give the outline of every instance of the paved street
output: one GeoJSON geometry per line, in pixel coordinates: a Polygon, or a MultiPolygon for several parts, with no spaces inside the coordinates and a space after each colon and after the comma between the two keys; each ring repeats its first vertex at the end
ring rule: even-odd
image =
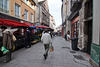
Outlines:
{"type": "Polygon", "coordinates": [[[55,52],[50,53],[49,51],[49,55],[47,59],[48,60],[44,60],[43,54],[44,52],[44,47],[42,43],[43,42],[39,42],[36,44],[32,45],[32,47],[27,49],[23,48],[12,53],[12,59],[11,61],[7,63],[3,63],[4,57],[1,57],[0,60],[0,67],[91,67],[88,61],[89,60],[87,56],[86,57],[86,53],[83,53],[79,51],[75,51],[73,52],[70,47],[71,47],[71,46],[70,42],[64,40],[62,37],[58,36],[57,37],[53,37],[53,45],[55,50],[53,51],[55,52]],[[74,58],[73,54],[74,55],[80,55],[84,58],[82,60],[82,58],[80,59],[74,58]],[[77,53],[74,53],[75,52],[77,53]]]}

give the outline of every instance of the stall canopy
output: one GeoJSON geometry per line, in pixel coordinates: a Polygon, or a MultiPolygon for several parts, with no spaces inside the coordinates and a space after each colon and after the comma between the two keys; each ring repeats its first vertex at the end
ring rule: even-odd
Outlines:
{"type": "Polygon", "coordinates": [[[12,27],[15,27],[22,26],[28,27],[31,26],[25,23],[23,23],[16,21],[5,19],[0,19],[0,25],[4,25],[12,27]]]}
{"type": "Polygon", "coordinates": [[[22,23],[17,21],[5,19],[0,19],[0,25],[4,25],[9,26],[14,28],[18,28],[23,27],[24,28],[29,27],[31,29],[47,29],[54,30],[52,28],[44,26],[34,26],[33,24],[27,23],[22,23]]]}
{"type": "Polygon", "coordinates": [[[52,28],[44,26],[35,26],[33,27],[40,28],[49,29],[53,29],[52,28]]]}

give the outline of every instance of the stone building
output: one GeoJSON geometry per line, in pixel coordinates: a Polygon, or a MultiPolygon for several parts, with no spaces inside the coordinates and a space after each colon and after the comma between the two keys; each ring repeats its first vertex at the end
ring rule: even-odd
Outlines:
{"type": "Polygon", "coordinates": [[[55,32],[56,32],[56,28],[55,25],[56,27],[55,21],[53,17],[53,16],[50,15],[50,22],[49,27],[53,29],[54,31],[55,32]]]}
{"type": "Polygon", "coordinates": [[[50,15],[49,11],[48,2],[47,0],[43,1],[41,1],[38,3],[40,6],[40,25],[49,27],[50,19],[50,15]]]}
{"type": "Polygon", "coordinates": [[[90,54],[91,45],[92,39],[92,0],[83,0],[82,5],[82,7],[79,12],[79,43],[78,47],[82,50],[85,51],[90,54]]]}

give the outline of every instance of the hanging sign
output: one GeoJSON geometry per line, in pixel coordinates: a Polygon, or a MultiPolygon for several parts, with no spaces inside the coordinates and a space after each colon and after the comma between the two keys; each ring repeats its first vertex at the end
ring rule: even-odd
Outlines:
{"type": "Polygon", "coordinates": [[[78,20],[79,22],[79,16],[77,16],[72,22],[71,24],[73,24],[77,22],[78,20]]]}

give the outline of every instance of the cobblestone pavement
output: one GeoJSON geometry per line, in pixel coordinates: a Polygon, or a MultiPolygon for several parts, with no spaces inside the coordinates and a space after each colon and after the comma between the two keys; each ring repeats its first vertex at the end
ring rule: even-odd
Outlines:
{"type": "Polygon", "coordinates": [[[74,53],[71,49],[71,45],[69,41],[64,41],[66,40],[59,36],[55,36],[57,37],[53,37],[53,45],[55,50],[53,51],[55,52],[49,52],[49,54],[47,60],[44,60],[43,54],[44,52],[44,47],[42,43],[43,42],[39,42],[31,46],[33,47],[29,48],[26,48],[28,49],[23,48],[12,53],[12,59],[11,61],[7,63],[3,63],[2,61],[4,60],[4,57],[0,57],[0,67],[93,67],[91,66],[90,65],[88,61],[89,61],[89,60],[86,55],[87,54],[79,51],[74,51],[74,53]],[[78,59],[73,56],[74,55],[80,55],[84,58],[82,59],[83,58],[79,59],[78,57],[78,59]]]}

